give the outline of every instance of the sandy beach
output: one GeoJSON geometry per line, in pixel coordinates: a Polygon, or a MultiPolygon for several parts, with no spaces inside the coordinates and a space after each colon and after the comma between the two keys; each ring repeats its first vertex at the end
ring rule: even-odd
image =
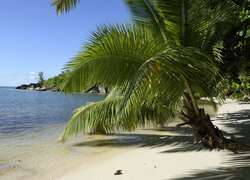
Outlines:
{"type": "Polygon", "coordinates": [[[250,180],[250,106],[249,21],[250,17],[249,0],[201,1],[131,0],[43,0],[10,1],[6,0],[1,3],[0,18],[1,22],[0,35],[0,153],[0,180],[223,180],[250,180]]]}
{"type": "MultiPolygon", "coordinates": [[[[193,143],[192,130],[188,127],[184,127],[177,129],[173,126],[161,128],[139,130],[134,133],[124,133],[112,135],[105,139],[102,138],[81,143],[78,145],[94,148],[106,147],[108,150],[95,157],[95,161],[83,162],[77,167],[73,168],[66,173],[58,175],[58,180],[78,180],[82,179],[99,180],[125,179],[134,180],[141,179],[145,180],[182,179],[249,179],[250,173],[250,152],[233,152],[226,150],[210,150],[206,149],[201,145],[193,143]],[[122,174],[115,175],[118,169],[122,174]]],[[[220,106],[216,115],[213,119],[214,124],[220,128],[227,137],[234,139],[240,142],[250,144],[250,103],[232,101],[228,99],[224,104],[220,106]]]]}

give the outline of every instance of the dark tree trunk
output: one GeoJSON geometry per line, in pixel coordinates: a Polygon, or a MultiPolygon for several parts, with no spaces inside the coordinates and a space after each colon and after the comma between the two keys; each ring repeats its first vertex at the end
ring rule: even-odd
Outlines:
{"type": "Polygon", "coordinates": [[[186,124],[190,125],[194,130],[195,132],[194,138],[195,142],[197,142],[202,141],[204,145],[212,149],[215,148],[219,148],[231,150],[235,151],[236,150],[250,150],[250,146],[241,144],[229,139],[225,138],[223,135],[221,130],[220,130],[212,123],[210,118],[208,114],[205,114],[204,108],[200,109],[199,107],[199,115],[197,116],[192,103],[191,99],[187,93],[187,96],[188,102],[184,101],[184,108],[186,111],[186,113],[182,112],[182,116],[180,117],[185,123],[178,125],[180,126],[186,124]]]}

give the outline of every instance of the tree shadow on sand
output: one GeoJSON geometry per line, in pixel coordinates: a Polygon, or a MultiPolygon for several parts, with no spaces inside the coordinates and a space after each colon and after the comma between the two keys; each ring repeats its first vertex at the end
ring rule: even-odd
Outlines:
{"type": "Polygon", "coordinates": [[[228,180],[249,180],[250,174],[250,154],[248,153],[242,153],[238,154],[230,155],[233,157],[227,163],[228,167],[221,167],[214,169],[202,170],[197,171],[195,170],[190,172],[185,177],[185,175],[180,178],[172,178],[175,180],[219,180],[223,179],[228,180]]]}
{"type": "Polygon", "coordinates": [[[174,127],[166,127],[162,128],[150,129],[143,131],[146,133],[116,133],[103,136],[102,137],[101,139],[97,139],[83,142],[82,143],[74,144],[74,146],[81,146],[102,147],[106,146],[113,147],[123,147],[127,146],[148,147],[153,148],[166,146],[168,145],[172,147],[173,147],[173,149],[165,152],[178,152],[183,151],[181,152],[192,151],[199,151],[204,148],[203,147],[202,145],[196,144],[193,143],[193,137],[192,133],[188,133],[192,131],[192,129],[188,127],[185,127],[177,129],[174,127]],[[173,135],[166,135],[158,132],[167,132],[175,132],[175,134],[173,135]],[[146,131],[150,131],[149,133],[146,131]]]}
{"type": "MultiPolygon", "coordinates": [[[[167,146],[172,147],[167,149],[161,152],[164,153],[173,153],[184,152],[207,150],[200,144],[193,144],[193,132],[191,128],[187,127],[182,127],[177,129],[174,127],[165,127],[161,128],[149,129],[142,131],[144,133],[131,134],[133,133],[120,133],[110,134],[99,139],[91,140],[76,144],[73,146],[82,146],[101,147],[105,146],[114,147],[119,147],[132,146],[154,148],[167,146]],[[168,134],[164,134],[164,132],[168,132],[168,134]]],[[[213,179],[234,179],[238,180],[245,179],[250,179],[250,152],[229,152],[231,158],[226,163],[228,167],[219,167],[215,169],[203,170],[194,170],[190,172],[186,175],[183,175],[182,178],[174,178],[179,180],[190,179],[203,179],[208,180],[213,179]]],[[[238,112],[232,113],[225,113],[218,117],[214,118],[214,122],[218,125],[222,125],[222,131],[224,127],[223,134],[241,143],[250,144],[250,110],[243,110],[238,112]]]]}
{"type": "MultiPolygon", "coordinates": [[[[190,172],[188,176],[180,178],[175,178],[175,180],[196,180],[200,179],[205,180],[215,180],[219,179],[236,180],[246,180],[250,179],[250,152],[236,152],[235,154],[231,154],[231,159],[226,163],[230,166],[226,167],[223,167],[215,169],[211,169],[202,171],[196,171],[190,172]]],[[[214,121],[218,126],[222,126],[222,130],[225,129],[222,134],[224,134],[232,139],[241,143],[250,144],[250,109],[243,110],[233,113],[226,113],[222,114],[218,117],[216,117],[214,121]]]]}
{"type": "Polygon", "coordinates": [[[233,113],[225,113],[215,119],[216,124],[221,125],[225,127],[225,130],[228,129],[228,132],[224,131],[223,133],[226,135],[231,137],[232,139],[241,143],[250,144],[250,108],[249,110],[247,109],[248,110],[243,110],[233,113]]]}

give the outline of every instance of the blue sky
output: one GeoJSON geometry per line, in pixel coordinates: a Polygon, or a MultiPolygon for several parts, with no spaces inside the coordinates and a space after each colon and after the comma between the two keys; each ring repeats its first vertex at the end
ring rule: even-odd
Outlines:
{"type": "Polygon", "coordinates": [[[1,2],[0,11],[0,86],[14,86],[26,83],[37,82],[37,74],[40,70],[44,72],[46,78],[52,77],[60,73],[65,63],[79,51],[82,43],[87,40],[89,33],[94,30],[97,25],[114,22],[126,22],[129,18],[128,12],[121,0],[82,0],[79,6],[71,11],[69,14],[56,16],[54,9],[50,6],[50,0],[9,0],[1,2]]]}

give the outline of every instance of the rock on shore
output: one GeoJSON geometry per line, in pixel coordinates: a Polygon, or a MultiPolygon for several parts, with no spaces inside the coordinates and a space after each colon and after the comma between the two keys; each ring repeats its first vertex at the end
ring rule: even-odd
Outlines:
{"type": "Polygon", "coordinates": [[[108,88],[105,88],[99,85],[99,86],[96,85],[94,86],[89,89],[83,92],[86,93],[109,93],[109,92],[108,88]]]}
{"type": "Polygon", "coordinates": [[[16,89],[29,90],[37,90],[41,89],[41,85],[37,83],[30,83],[29,85],[25,84],[20,85],[22,86],[17,86],[16,89]]]}
{"type": "MultiPolygon", "coordinates": [[[[27,90],[44,91],[50,90],[45,87],[40,87],[42,86],[38,83],[30,83],[29,85],[25,84],[20,85],[22,86],[17,86],[16,89],[27,90]]],[[[56,91],[54,89],[53,87],[53,91],[56,91]]]]}
{"type": "MultiPolygon", "coordinates": [[[[38,83],[30,83],[29,85],[25,84],[20,85],[22,86],[17,86],[16,89],[27,90],[43,91],[47,91],[58,92],[60,91],[60,89],[56,87],[52,88],[48,88],[43,86],[43,87],[38,83]]],[[[108,89],[101,86],[94,86],[92,87],[86,91],[83,92],[85,93],[109,93],[109,90],[108,89]]]]}

